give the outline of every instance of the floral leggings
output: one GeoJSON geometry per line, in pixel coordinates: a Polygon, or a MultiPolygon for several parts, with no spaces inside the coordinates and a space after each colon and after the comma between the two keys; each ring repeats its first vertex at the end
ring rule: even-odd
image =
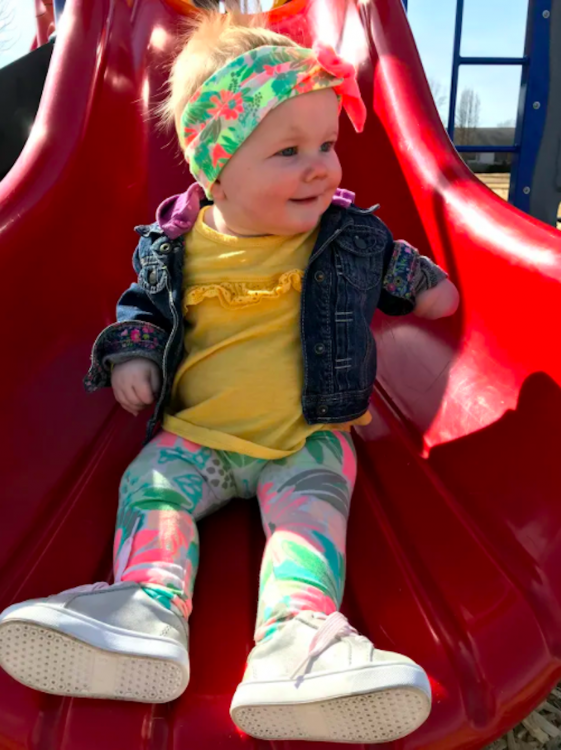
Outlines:
{"type": "Polygon", "coordinates": [[[261,569],[255,642],[271,637],[280,623],[305,609],[331,614],[340,607],[345,577],[345,544],[348,513],[356,475],[356,456],[350,433],[323,431],[309,437],[304,448],[287,458],[270,461],[203,447],[163,430],[141,452],[126,471],[122,480],[114,550],[115,580],[138,582],[149,595],[188,618],[192,609],[192,597],[199,558],[199,546],[196,522],[235,497],[249,498],[257,495],[267,541],[261,569]]]}

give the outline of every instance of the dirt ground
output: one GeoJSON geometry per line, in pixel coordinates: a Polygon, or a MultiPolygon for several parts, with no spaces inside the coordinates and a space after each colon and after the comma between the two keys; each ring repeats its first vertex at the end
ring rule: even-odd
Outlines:
{"type": "Polygon", "coordinates": [[[561,684],[541,706],[506,735],[489,746],[486,750],[560,750],[561,746],[561,684]]]}
{"type": "Polygon", "coordinates": [[[510,174],[506,173],[488,173],[484,174],[475,174],[479,179],[498,195],[505,200],[508,200],[508,195],[510,184],[510,174]]]}

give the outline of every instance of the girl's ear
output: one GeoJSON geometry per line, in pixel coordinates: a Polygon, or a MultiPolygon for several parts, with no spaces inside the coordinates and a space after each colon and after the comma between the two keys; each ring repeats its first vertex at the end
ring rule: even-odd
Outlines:
{"type": "Polygon", "coordinates": [[[212,200],[215,202],[226,199],[225,193],[223,189],[219,178],[217,178],[213,184],[211,190],[212,200]]]}

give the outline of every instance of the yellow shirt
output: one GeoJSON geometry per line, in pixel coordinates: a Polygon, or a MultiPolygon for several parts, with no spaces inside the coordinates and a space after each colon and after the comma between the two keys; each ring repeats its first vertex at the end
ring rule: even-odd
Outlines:
{"type": "MultiPolygon", "coordinates": [[[[300,332],[300,302],[302,278],[317,237],[318,229],[291,237],[271,236],[244,238],[220,234],[204,224],[204,208],[186,239],[184,310],[186,321],[185,348],[188,353],[176,373],[170,406],[164,420],[164,429],[204,446],[270,460],[284,457],[301,449],[310,435],[319,430],[349,428],[341,425],[308,425],[302,414],[303,365],[300,332]]],[[[368,414],[353,424],[370,422],[368,414]]]]}

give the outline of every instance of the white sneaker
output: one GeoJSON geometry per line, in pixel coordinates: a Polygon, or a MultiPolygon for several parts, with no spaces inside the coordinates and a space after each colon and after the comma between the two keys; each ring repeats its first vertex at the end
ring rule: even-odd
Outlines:
{"type": "Polygon", "coordinates": [[[45,599],[32,600],[11,606],[0,615],[0,666],[19,682],[38,690],[59,695],[161,703],[173,700],[183,693],[189,681],[188,630],[186,622],[145,593],[137,583],[119,583],[112,586],[101,584],[80,587],[45,599]]]}
{"type": "Polygon", "coordinates": [[[328,617],[320,613],[302,612],[288,622],[269,640],[256,646],[250,654],[245,675],[234,696],[230,711],[234,723],[247,734],[257,738],[272,740],[306,740],[357,743],[378,743],[389,742],[410,734],[428,718],[431,706],[431,691],[427,676],[423,669],[406,657],[396,653],[377,650],[367,638],[359,635],[342,614],[334,613],[328,617]]]}

